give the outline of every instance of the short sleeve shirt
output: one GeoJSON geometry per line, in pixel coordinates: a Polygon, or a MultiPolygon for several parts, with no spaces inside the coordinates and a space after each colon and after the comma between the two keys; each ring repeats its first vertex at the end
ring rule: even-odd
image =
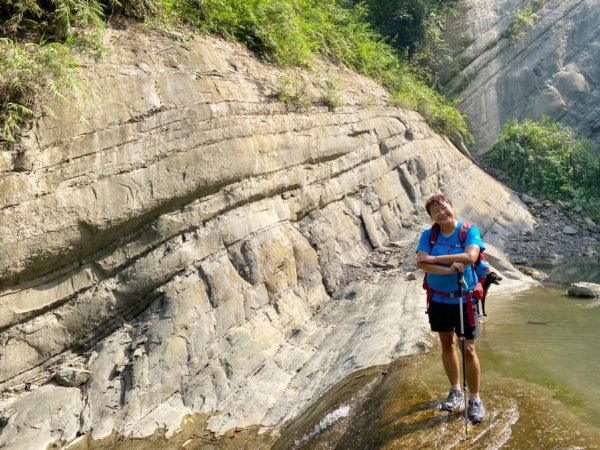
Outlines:
{"type": "MultiPolygon", "coordinates": [[[[422,251],[433,256],[464,253],[466,247],[472,245],[478,245],[482,251],[486,249],[482,242],[480,232],[476,226],[471,225],[467,233],[464,246],[460,242],[459,232],[462,222],[458,222],[454,231],[451,235],[446,236],[440,232],[435,244],[432,249],[430,243],[431,227],[422,233],[416,252],[422,251]]],[[[426,277],[428,285],[434,290],[445,292],[457,292],[460,274],[436,274],[428,273],[426,277]]],[[[476,283],[476,277],[471,266],[467,266],[464,273],[465,281],[468,286],[468,291],[474,290],[476,283]]],[[[431,300],[448,303],[458,303],[458,299],[439,296],[434,293],[431,300]]]]}

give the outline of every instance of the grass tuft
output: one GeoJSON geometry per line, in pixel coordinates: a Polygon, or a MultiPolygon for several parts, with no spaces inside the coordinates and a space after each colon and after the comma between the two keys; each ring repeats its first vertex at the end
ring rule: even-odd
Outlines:
{"type": "MultiPolygon", "coordinates": [[[[73,53],[64,45],[56,43],[42,44],[17,44],[11,40],[1,37],[0,42],[0,139],[11,142],[15,142],[20,132],[25,125],[33,116],[36,109],[41,107],[46,101],[52,99],[60,101],[64,101],[69,92],[79,92],[83,84],[83,79],[75,69],[78,65],[73,53]]],[[[46,113],[52,112],[46,108],[46,113]]]]}

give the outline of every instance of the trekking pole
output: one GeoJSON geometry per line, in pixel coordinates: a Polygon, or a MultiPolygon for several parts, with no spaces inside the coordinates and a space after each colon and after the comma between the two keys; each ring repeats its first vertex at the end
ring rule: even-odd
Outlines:
{"type": "Polygon", "coordinates": [[[464,273],[459,279],[459,303],[460,325],[461,334],[460,338],[461,342],[462,366],[463,389],[464,407],[465,435],[465,439],[469,438],[468,437],[468,430],[467,407],[467,398],[466,391],[467,387],[466,380],[465,355],[465,349],[464,345],[465,341],[464,318],[463,316],[462,295],[462,284],[464,281],[464,273]]]}

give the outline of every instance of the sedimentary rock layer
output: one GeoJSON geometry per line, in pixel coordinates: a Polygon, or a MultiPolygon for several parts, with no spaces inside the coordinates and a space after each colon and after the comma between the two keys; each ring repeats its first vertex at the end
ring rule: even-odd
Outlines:
{"type": "MultiPolygon", "coordinates": [[[[363,285],[348,293],[343,282],[345,269],[391,241],[406,240],[411,246],[419,232],[414,227],[425,197],[440,190],[453,196],[460,215],[478,223],[489,241],[501,244],[505,234],[532,227],[532,219],[515,195],[478,169],[444,138],[434,134],[417,113],[385,105],[386,94],[371,82],[330,67],[295,74],[316,101],[305,111],[291,111],[275,97],[284,74],[259,62],[236,45],[197,38],[182,42],[167,36],[110,31],[106,58],[85,68],[96,96],[92,109],[80,111],[70,105],[57,105],[55,118],[39,118],[18,153],[3,155],[0,188],[2,234],[0,313],[0,385],[19,393],[23,383],[70,359],[90,372],[80,403],[72,398],[73,388],[53,386],[4,401],[2,443],[18,442],[17,432],[29,423],[24,411],[43,396],[67,397],[74,411],[35,434],[35,447],[73,439],[77,433],[91,432],[94,439],[116,434],[146,436],[160,428],[172,434],[187,413],[209,413],[208,429],[221,433],[237,426],[259,425],[274,427],[291,417],[313,398],[353,371],[418,351],[428,340],[419,283],[399,279],[382,289],[363,285]],[[317,102],[323,78],[335,79],[346,105],[332,111],[317,102]]],[[[59,401],[48,412],[56,419],[59,401]]]]}
{"type": "Polygon", "coordinates": [[[550,0],[546,2],[515,0],[467,0],[459,5],[460,13],[451,19],[448,38],[456,52],[454,68],[449,70],[451,90],[463,100],[459,107],[468,117],[478,143],[478,152],[486,152],[494,143],[504,123],[508,120],[530,118],[538,120],[545,115],[574,129],[577,135],[600,142],[600,29],[600,0],[550,0]],[[516,17],[529,5],[535,16],[528,16],[535,24],[531,30],[516,17]],[[524,31],[520,36],[511,35],[511,28],[515,23],[524,31]]]}

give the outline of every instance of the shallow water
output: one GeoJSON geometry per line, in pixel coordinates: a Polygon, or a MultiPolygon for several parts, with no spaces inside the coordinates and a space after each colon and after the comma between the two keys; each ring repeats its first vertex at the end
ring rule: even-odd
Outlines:
{"type": "Polygon", "coordinates": [[[572,258],[559,261],[557,265],[548,267],[540,266],[538,268],[550,277],[543,283],[547,285],[553,285],[558,287],[562,287],[570,283],[585,281],[585,282],[600,283],[600,264],[597,257],[588,257],[586,258],[572,258]]]}
{"type": "Polygon", "coordinates": [[[538,288],[512,296],[492,297],[488,305],[488,320],[483,324],[479,345],[479,353],[485,370],[502,376],[530,382],[550,389],[556,398],[562,402],[584,422],[600,427],[600,307],[600,301],[567,297],[564,290],[552,288],[538,288]]]}
{"type": "MultiPolygon", "coordinates": [[[[446,395],[447,385],[437,347],[425,355],[403,359],[393,364],[365,401],[361,402],[354,398],[339,399],[312,419],[300,418],[280,440],[276,448],[316,449],[397,449],[427,448],[436,449],[600,449],[600,328],[600,301],[566,297],[565,289],[540,287],[513,295],[490,295],[478,345],[482,369],[482,397],[486,403],[488,416],[483,424],[468,427],[467,435],[463,418],[459,413],[449,415],[439,410],[439,400],[446,395]],[[347,415],[329,430],[325,430],[302,441],[296,439],[313,428],[318,421],[343,405],[350,405],[347,415]]],[[[336,388],[316,403],[322,407],[334,399],[336,388]]]]}

